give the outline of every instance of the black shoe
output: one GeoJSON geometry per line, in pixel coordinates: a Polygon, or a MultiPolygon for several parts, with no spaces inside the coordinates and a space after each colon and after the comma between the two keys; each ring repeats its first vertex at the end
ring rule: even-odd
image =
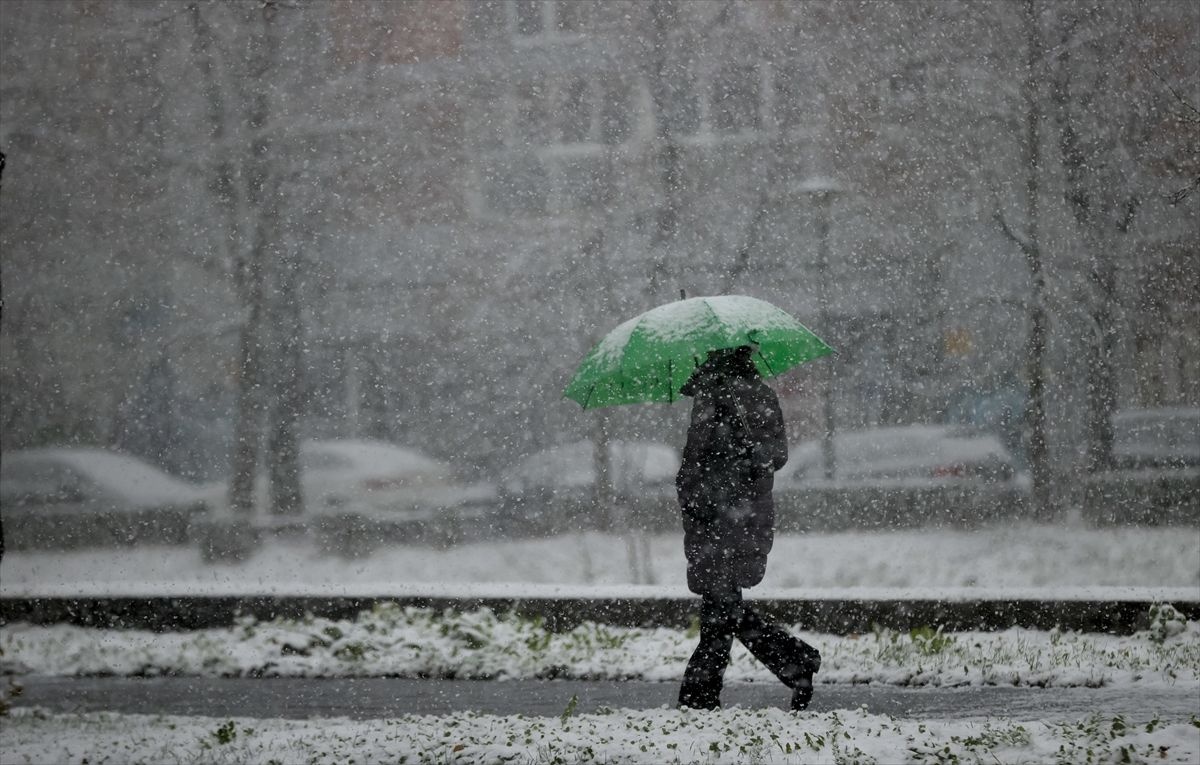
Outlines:
{"type": "Polygon", "coordinates": [[[813,695],[813,690],[812,675],[808,674],[798,680],[793,689],[790,707],[792,711],[802,711],[807,709],[813,695]]]}
{"type": "Polygon", "coordinates": [[[702,692],[696,693],[682,691],[679,695],[678,704],[680,708],[687,708],[701,710],[715,710],[720,709],[720,705],[719,694],[715,694],[702,692]]]}
{"type": "Polygon", "coordinates": [[[792,711],[801,711],[806,710],[813,696],[813,675],[820,669],[821,661],[818,653],[809,663],[805,671],[794,684],[790,707],[792,711]]]}

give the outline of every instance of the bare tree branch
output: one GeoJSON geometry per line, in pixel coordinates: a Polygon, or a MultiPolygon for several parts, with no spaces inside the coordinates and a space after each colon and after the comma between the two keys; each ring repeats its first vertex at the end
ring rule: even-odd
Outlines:
{"type": "Polygon", "coordinates": [[[1146,66],[1145,68],[1158,79],[1184,109],[1187,113],[1179,115],[1181,119],[1194,124],[1200,124],[1200,110],[1185,98],[1156,70],[1152,67],[1146,66]]]}
{"type": "Polygon", "coordinates": [[[1177,205],[1182,202],[1195,191],[1200,187],[1200,174],[1189,185],[1170,194],[1168,198],[1171,205],[1177,205]]]}
{"type": "Polygon", "coordinates": [[[1141,205],[1141,200],[1137,195],[1132,195],[1126,200],[1124,213],[1116,226],[1118,233],[1125,234],[1131,230],[1138,211],[1141,205]]]}
{"type": "Polygon", "coordinates": [[[1001,231],[1005,236],[1017,245],[1027,258],[1035,254],[1030,243],[1027,239],[1021,236],[1012,229],[1001,212],[996,211],[993,216],[1001,231]]]}

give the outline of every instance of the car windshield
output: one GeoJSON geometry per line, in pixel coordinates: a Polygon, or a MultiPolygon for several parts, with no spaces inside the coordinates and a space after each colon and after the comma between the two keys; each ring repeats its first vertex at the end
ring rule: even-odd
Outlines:
{"type": "Polygon", "coordinates": [[[10,459],[6,458],[0,466],[0,500],[6,503],[13,502],[50,501],[64,497],[79,486],[79,478],[65,467],[47,460],[25,459],[20,458],[10,459]]]}
{"type": "Polygon", "coordinates": [[[1134,411],[1118,413],[1113,419],[1114,451],[1120,454],[1171,457],[1200,457],[1200,410],[1181,408],[1150,412],[1134,411]]]}
{"type": "Polygon", "coordinates": [[[299,461],[302,470],[319,470],[342,469],[351,467],[353,463],[345,457],[325,451],[317,451],[310,449],[301,450],[299,461]]]}
{"type": "MultiPolygon", "coordinates": [[[[943,464],[966,461],[982,462],[992,459],[1007,461],[1003,448],[995,437],[989,434],[979,434],[955,427],[917,425],[852,431],[836,434],[834,443],[837,474],[842,478],[892,475],[927,474],[943,464]]],[[[814,439],[793,446],[790,460],[781,473],[784,478],[815,478],[822,471],[823,457],[820,440],[814,439]]]]}
{"type": "Polygon", "coordinates": [[[77,470],[99,485],[123,498],[135,501],[152,503],[168,499],[178,499],[191,488],[188,484],[174,478],[145,463],[133,458],[100,450],[90,449],[50,456],[54,461],[77,470]]]}
{"type": "Polygon", "coordinates": [[[414,450],[388,444],[363,440],[346,440],[342,441],[310,441],[301,445],[301,464],[306,469],[326,469],[351,470],[366,474],[397,475],[420,475],[435,476],[449,473],[448,466],[414,450]]]}
{"type": "Polygon", "coordinates": [[[895,461],[925,461],[927,457],[934,457],[941,439],[948,437],[944,429],[914,428],[901,430],[886,429],[849,433],[835,440],[844,460],[860,463],[895,461]]]}

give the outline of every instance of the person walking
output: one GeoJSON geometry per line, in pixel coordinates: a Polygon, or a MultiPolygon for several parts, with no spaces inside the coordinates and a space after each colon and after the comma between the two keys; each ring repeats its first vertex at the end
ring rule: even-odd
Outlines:
{"type": "Polygon", "coordinates": [[[788,454],[782,412],[775,394],[761,378],[752,360],[753,347],[743,346],[711,352],[679,392],[693,398],[691,418],[676,484],[683,522],[688,588],[701,597],[699,642],[686,667],[679,694],[679,706],[700,709],[717,709],[734,637],[792,690],[791,709],[806,709],[813,694],[812,678],[821,665],[818,650],[764,619],[743,601],[742,590],[762,582],[774,534],[773,473],[786,463],[788,454]]]}

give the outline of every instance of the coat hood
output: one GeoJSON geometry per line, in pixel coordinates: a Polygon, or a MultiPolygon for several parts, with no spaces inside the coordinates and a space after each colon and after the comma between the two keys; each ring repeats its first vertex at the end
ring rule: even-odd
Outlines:
{"type": "Polygon", "coordinates": [[[699,366],[679,391],[683,396],[693,396],[702,390],[713,388],[733,379],[751,379],[759,377],[759,373],[752,360],[753,349],[749,345],[732,348],[709,351],[706,361],[699,366]]]}

